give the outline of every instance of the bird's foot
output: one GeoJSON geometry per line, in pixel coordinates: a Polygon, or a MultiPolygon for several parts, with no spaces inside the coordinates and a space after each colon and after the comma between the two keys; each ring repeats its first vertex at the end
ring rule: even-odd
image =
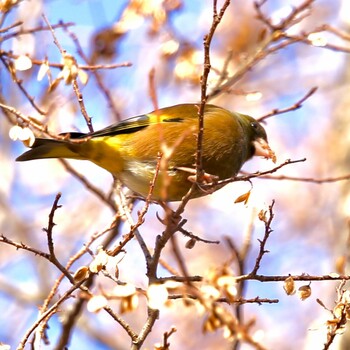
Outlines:
{"type": "Polygon", "coordinates": [[[215,183],[216,185],[220,177],[204,172],[202,173],[200,177],[199,182],[197,180],[197,172],[195,168],[183,167],[178,167],[175,169],[182,171],[187,172],[191,174],[187,179],[192,183],[195,183],[202,192],[206,194],[212,194],[216,189],[215,183]],[[212,185],[212,187],[208,186],[205,185],[212,185]]]}
{"type": "MultiPolygon", "coordinates": [[[[199,186],[201,184],[213,184],[217,183],[218,179],[219,179],[218,176],[203,172],[205,173],[201,174],[199,186]]],[[[178,170],[190,173],[192,175],[188,176],[188,180],[193,183],[196,183],[197,181],[197,172],[195,168],[183,167],[176,167],[176,170],[178,170]]]]}

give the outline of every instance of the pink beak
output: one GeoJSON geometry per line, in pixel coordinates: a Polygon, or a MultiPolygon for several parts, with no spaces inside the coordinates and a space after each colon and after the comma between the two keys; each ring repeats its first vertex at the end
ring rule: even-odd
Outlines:
{"type": "Polygon", "coordinates": [[[267,159],[271,159],[275,164],[276,161],[276,156],[273,150],[272,151],[270,147],[268,144],[264,139],[260,138],[252,142],[254,143],[255,151],[254,156],[261,156],[267,159]]]}

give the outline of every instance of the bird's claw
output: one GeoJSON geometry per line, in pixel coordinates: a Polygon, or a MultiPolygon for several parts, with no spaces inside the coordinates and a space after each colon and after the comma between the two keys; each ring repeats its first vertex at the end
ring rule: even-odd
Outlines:
{"type": "MultiPolygon", "coordinates": [[[[205,172],[201,174],[199,184],[206,184],[204,185],[211,184],[215,184],[219,180],[218,176],[207,173],[205,173],[205,172]]],[[[190,173],[192,175],[188,176],[188,180],[192,183],[197,183],[197,173],[196,169],[187,167],[176,167],[176,170],[178,170],[190,173]]]]}

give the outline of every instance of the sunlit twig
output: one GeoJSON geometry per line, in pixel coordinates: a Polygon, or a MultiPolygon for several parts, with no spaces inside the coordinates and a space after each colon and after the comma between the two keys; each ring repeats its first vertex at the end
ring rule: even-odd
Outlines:
{"type": "Polygon", "coordinates": [[[292,105],[292,106],[281,109],[274,109],[269,113],[258,118],[259,121],[262,122],[271,117],[276,115],[285,113],[296,110],[302,107],[303,103],[309,98],[317,91],[317,87],[313,87],[299,100],[292,105]]]}

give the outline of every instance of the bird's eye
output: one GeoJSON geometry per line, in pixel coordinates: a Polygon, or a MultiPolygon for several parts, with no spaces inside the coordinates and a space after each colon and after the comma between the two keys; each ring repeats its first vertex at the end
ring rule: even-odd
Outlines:
{"type": "Polygon", "coordinates": [[[255,121],[253,122],[251,122],[251,127],[255,129],[256,131],[258,129],[259,125],[259,123],[255,121]]]}

